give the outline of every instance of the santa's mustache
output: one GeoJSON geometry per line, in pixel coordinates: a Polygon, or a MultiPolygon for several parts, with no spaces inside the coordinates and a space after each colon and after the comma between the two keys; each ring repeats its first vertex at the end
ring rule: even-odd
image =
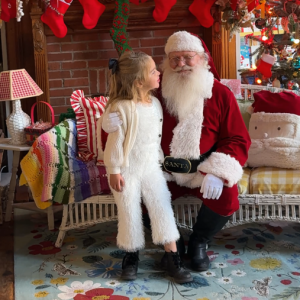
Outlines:
{"type": "Polygon", "coordinates": [[[251,145],[249,150],[249,154],[256,154],[263,151],[268,150],[276,152],[283,155],[289,155],[295,153],[300,152],[300,141],[289,138],[279,137],[275,137],[277,138],[259,139],[251,139],[251,145]]]}
{"type": "Polygon", "coordinates": [[[185,65],[181,67],[177,67],[174,69],[170,69],[174,72],[187,71],[192,71],[193,69],[193,67],[190,67],[185,65]]]}

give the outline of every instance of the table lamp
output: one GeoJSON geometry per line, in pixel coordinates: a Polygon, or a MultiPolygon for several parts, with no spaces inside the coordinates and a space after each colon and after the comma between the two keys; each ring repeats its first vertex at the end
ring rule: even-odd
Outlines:
{"type": "Polygon", "coordinates": [[[13,111],[8,117],[6,121],[7,127],[10,134],[11,138],[10,144],[17,145],[24,144],[26,141],[26,137],[24,132],[24,128],[31,124],[31,118],[27,114],[22,111],[20,98],[21,99],[38,96],[44,93],[38,86],[35,82],[30,76],[25,69],[16,70],[4,71],[0,73],[0,101],[13,101],[13,111]]]}

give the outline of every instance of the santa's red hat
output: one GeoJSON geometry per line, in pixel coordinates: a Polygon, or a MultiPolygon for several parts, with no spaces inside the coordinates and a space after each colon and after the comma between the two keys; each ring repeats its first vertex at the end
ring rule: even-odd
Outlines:
{"type": "Polygon", "coordinates": [[[169,37],[165,46],[165,52],[168,56],[170,52],[181,51],[192,51],[200,53],[204,53],[204,52],[208,55],[209,59],[208,63],[210,67],[210,70],[213,74],[215,78],[216,79],[220,81],[220,78],[218,72],[217,72],[211,56],[209,51],[203,40],[197,35],[196,34],[192,34],[186,31],[178,31],[173,34],[169,37]]]}
{"type": "Polygon", "coordinates": [[[277,120],[297,123],[300,121],[300,96],[296,95],[295,93],[286,91],[278,93],[272,93],[274,92],[264,90],[253,94],[254,98],[254,102],[248,111],[253,114],[261,115],[261,118],[265,118],[269,115],[272,115],[272,120],[275,121],[277,120]]]}

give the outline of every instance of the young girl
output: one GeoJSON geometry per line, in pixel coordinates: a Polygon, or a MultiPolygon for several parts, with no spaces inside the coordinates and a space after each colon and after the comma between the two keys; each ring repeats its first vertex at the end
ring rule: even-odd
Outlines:
{"type": "Polygon", "coordinates": [[[110,184],[118,210],[118,226],[117,245],[127,252],[123,260],[121,278],[127,280],[133,280],[137,278],[138,260],[138,250],[143,248],[145,243],[142,221],[141,196],[148,210],[151,221],[153,243],[164,245],[168,262],[167,267],[169,275],[173,277],[176,282],[181,283],[189,282],[193,280],[189,272],[184,269],[177,251],[176,242],[179,236],[171,204],[171,197],[159,163],[162,126],[163,117],[160,102],[152,96],[150,91],[159,87],[159,73],[152,58],[143,52],[126,52],[117,60],[110,60],[110,68],[112,72],[110,83],[109,98],[105,114],[116,112],[120,113],[123,123],[117,131],[109,134],[104,152],[104,160],[110,184]]]}

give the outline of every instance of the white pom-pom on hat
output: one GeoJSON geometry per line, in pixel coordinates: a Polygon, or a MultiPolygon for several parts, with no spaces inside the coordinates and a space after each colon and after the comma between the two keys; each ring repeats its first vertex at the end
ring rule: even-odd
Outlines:
{"type": "Polygon", "coordinates": [[[202,43],[199,38],[196,37],[186,31],[178,31],[169,37],[165,46],[165,52],[168,56],[170,52],[181,51],[193,51],[201,53],[205,52],[202,43]]]}

